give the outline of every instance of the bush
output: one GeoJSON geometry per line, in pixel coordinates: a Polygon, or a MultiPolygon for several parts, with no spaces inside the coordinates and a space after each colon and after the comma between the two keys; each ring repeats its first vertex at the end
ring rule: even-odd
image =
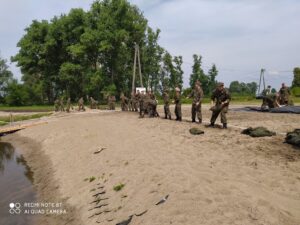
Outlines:
{"type": "Polygon", "coordinates": [[[300,87],[296,87],[292,88],[292,91],[291,91],[294,96],[299,97],[300,97],[300,87]]]}
{"type": "Polygon", "coordinates": [[[29,100],[30,100],[28,92],[27,93],[26,89],[23,84],[18,84],[17,81],[14,81],[8,85],[7,90],[7,94],[5,98],[6,104],[8,104],[10,106],[22,106],[28,104],[29,100]]]}

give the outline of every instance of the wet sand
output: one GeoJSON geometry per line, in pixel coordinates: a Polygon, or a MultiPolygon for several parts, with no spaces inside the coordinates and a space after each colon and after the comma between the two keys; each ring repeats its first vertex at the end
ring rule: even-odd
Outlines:
{"type": "MultiPolygon", "coordinates": [[[[244,224],[293,225],[300,224],[300,150],[283,143],[284,136],[280,134],[276,136],[256,139],[240,134],[240,127],[257,126],[264,126],[272,130],[283,133],[300,127],[300,116],[291,114],[275,114],[252,112],[228,112],[229,130],[207,128],[203,125],[153,118],[138,119],[138,113],[99,111],[94,110],[82,113],[56,114],[46,119],[48,123],[23,130],[3,138],[24,151],[24,156],[34,172],[36,186],[40,194],[40,199],[54,202],[61,201],[68,210],[68,215],[53,217],[41,217],[42,224],[115,224],[127,219],[131,215],[148,211],[140,216],[134,216],[130,225],[155,225],[174,224],[179,225],[244,224]],[[196,126],[204,130],[206,134],[199,136],[191,136],[189,129],[196,126]],[[102,200],[97,206],[103,205],[90,211],[95,206],[93,194],[106,192],[98,195],[102,200]],[[112,188],[119,184],[125,184],[124,188],[117,192],[112,188]],[[170,196],[163,204],[154,205],[166,195],[170,196]],[[95,177],[94,182],[85,181],[91,177],[95,177]],[[102,148],[106,148],[98,154],[93,153],[102,148]]],[[[190,121],[190,106],[183,106],[183,118],[190,121]]],[[[204,122],[208,122],[210,115],[207,104],[203,108],[204,122]]],[[[159,110],[162,117],[162,107],[159,110]]]]}

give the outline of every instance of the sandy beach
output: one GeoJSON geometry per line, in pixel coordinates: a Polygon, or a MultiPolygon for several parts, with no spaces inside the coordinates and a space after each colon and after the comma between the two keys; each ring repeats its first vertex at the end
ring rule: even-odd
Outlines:
{"type": "MultiPolygon", "coordinates": [[[[39,224],[67,224],[82,225],[99,224],[112,225],[123,221],[135,214],[140,216],[133,216],[130,225],[218,225],[222,224],[251,225],[300,225],[300,150],[284,143],[284,133],[300,127],[300,116],[293,114],[276,114],[253,112],[242,112],[232,111],[228,112],[229,129],[207,128],[203,125],[195,124],[185,121],[179,122],[156,118],[139,119],[137,113],[131,112],[89,110],[82,113],[57,113],[49,117],[40,119],[48,123],[25,129],[2,138],[3,141],[10,142],[20,149],[32,170],[40,201],[62,202],[68,214],[52,217],[39,216],[39,224]],[[276,137],[252,138],[241,134],[241,128],[263,126],[279,133],[276,137]],[[189,133],[191,127],[198,127],[205,131],[204,135],[194,136],[189,133]],[[114,187],[120,184],[125,185],[121,191],[115,191],[114,187]],[[168,195],[164,203],[156,205],[161,199],[168,195]],[[88,182],[89,177],[96,177],[94,181],[88,182]],[[97,199],[102,199],[98,204],[92,202],[97,199]],[[98,154],[94,154],[98,149],[103,150],[98,154]]],[[[209,122],[210,112],[207,105],[203,105],[203,122],[209,122]]],[[[183,106],[183,119],[190,121],[190,106],[183,106]]],[[[162,106],[159,111],[163,117],[162,106]]],[[[174,108],[170,107],[174,116],[174,108]]]]}

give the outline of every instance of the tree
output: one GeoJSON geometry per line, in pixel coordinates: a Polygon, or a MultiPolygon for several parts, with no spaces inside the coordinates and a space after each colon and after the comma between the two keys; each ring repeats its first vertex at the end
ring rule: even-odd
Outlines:
{"type": "Polygon", "coordinates": [[[147,25],[147,21],[139,9],[125,0],[96,0],[87,12],[81,9],[73,9],[67,14],[56,16],[49,21],[34,21],[26,30],[25,34],[18,43],[19,53],[11,59],[21,68],[23,75],[22,79],[25,86],[34,86],[40,91],[39,95],[50,103],[59,96],[69,96],[74,100],[87,95],[99,97],[101,92],[105,87],[113,85],[116,89],[116,93],[124,92],[129,93],[131,89],[134,48],[136,43],[140,46],[143,76],[143,80],[150,81],[152,87],[157,88],[159,81],[159,74],[163,50],[158,44],[160,30],[154,31],[147,25]]]}
{"type": "Polygon", "coordinates": [[[142,50],[142,57],[143,73],[146,79],[147,86],[149,86],[152,90],[157,91],[159,87],[159,74],[161,66],[162,57],[164,50],[161,46],[158,45],[158,42],[160,31],[158,28],[155,32],[149,27],[148,26],[146,39],[145,44],[142,50]]]}
{"type": "Polygon", "coordinates": [[[204,74],[204,72],[201,67],[202,63],[202,56],[194,54],[193,56],[194,60],[194,63],[192,69],[192,73],[190,76],[190,87],[193,88],[197,80],[199,80],[201,83],[204,94],[208,94],[209,92],[209,78],[208,76],[204,74]]]}
{"type": "Polygon", "coordinates": [[[257,83],[253,82],[249,83],[245,83],[243,82],[239,83],[239,81],[233,81],[230,83],[229,90],[232,94],[233,93],[241,95],[255,95],[258,87],[257,83]]]}
{"type": "Polygon", "coordinates": [[[294,72],[293,70],[294,77],[292,85],[293,88],[298,87],[300,87],[300,68],[298,67],[294,68],[294,72]]]}
{"type": "Polygon", "coordinates": [[[213,64],[211,69],[208,71],[209,85],[209,91],[212,92],[216,87],[217,82],[216,78],[218,74],[218,71],[215,64],[213,64]]]}
{"type": "Polygon", "coordinates": [[[29,100],[29,96],[24,85],[18,83],[17,80],[13,80],[8,86],[7,89],[7,95],[5,96],[5,100],[8,105],[13,106],[18,106],[27,105],[29,100]]]}
{"type": "Polygon", "coordinates": [[[0,103],[4,103],[4,99],[7,91],[7,88],[10,82],[12,82],[13,76],[12,72],[9,70],[8,69],[7,61],[4,58],[3,60],[0,56],[0,103]]]}

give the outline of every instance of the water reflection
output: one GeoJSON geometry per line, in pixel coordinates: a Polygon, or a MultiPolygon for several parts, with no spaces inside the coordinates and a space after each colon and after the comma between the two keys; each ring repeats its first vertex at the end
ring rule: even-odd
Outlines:
{"type": "Polygon", "coordinates": [[[13,147],[10,143],[2,142],[0,142],[0,172],[2,172],[3,174],[5,167],[5,162],[12,160],[15,151],[13,147]]]}
{"type": "Polygon", "coordinates": [[[30,215],[26,215],[23,213],[10,215],[9,208],[10,203],[20,203],[21,206],[25,202],[36,202],[36,194],[33,185],[33,173],[30,168],[26,163],[25,159],[10,143],[0,142],[0,225],[4,224],[7,225],[32,225],[34,221],[34,216],[30,215]]]}

